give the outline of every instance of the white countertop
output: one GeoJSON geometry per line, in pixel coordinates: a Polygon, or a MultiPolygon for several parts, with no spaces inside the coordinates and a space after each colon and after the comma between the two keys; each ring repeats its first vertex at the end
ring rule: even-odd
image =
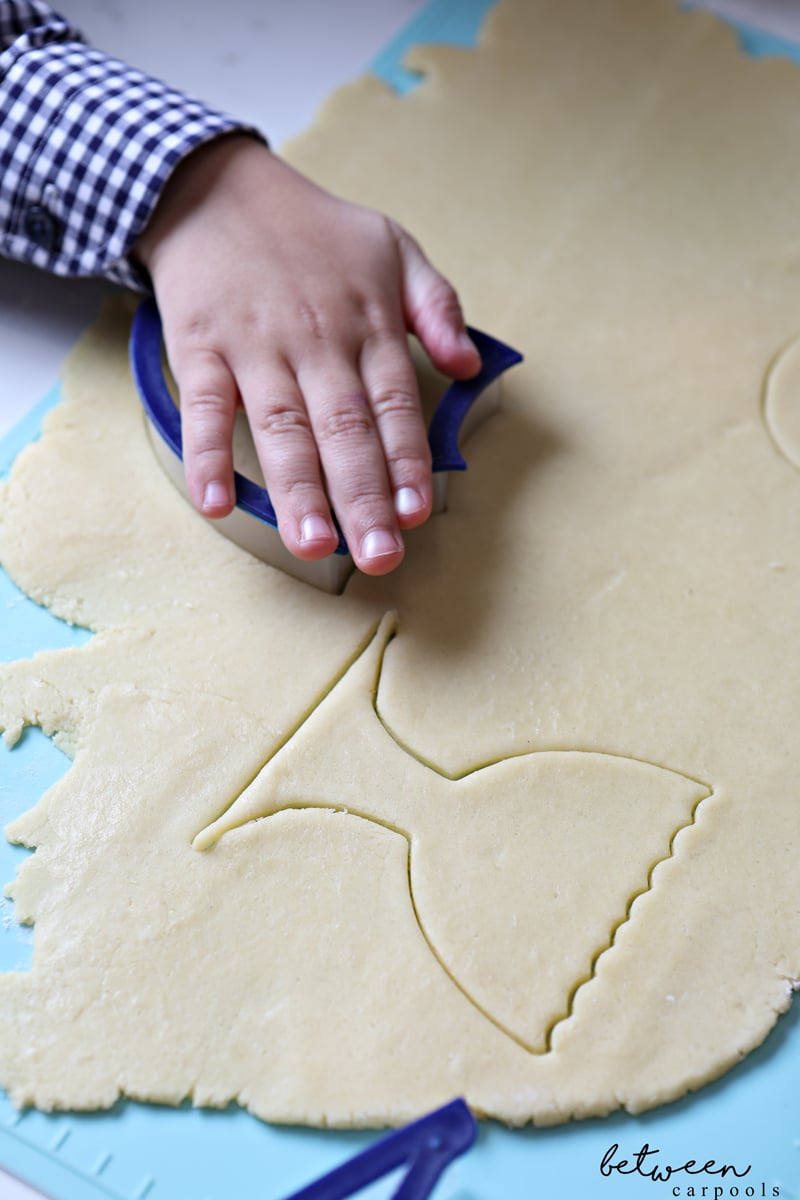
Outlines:
{"type": "MultiPolygon", "coordinates": [[[[358,74],[405,24],[425,6],[426,0],[296,0],[289,5],[268,0],[227,0],[215,17],[215,5],[186,0],[137,0],[136,5],[114,0],[61,0],[61,6],[96,45],[261,127],[275,147],[307,126],[327,93],[358,74]]],[[[94,317],[105,284],[55,279],[31,268],[0,260],[0,359],[4,376],[0,388],[0,438],[48,392],[71,345],[94,317]]],[[[800,43],[800,0],[695,0],[700,5],[800,43]]],[[[0,1200],[39,1200],[40,1194],[0,1171],[0,1200]]]]}

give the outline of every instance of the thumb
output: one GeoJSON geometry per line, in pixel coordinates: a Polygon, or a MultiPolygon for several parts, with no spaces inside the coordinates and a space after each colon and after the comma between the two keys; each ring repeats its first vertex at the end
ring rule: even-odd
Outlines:
{"type": "Polygon", "coordinates": [[[396,225],[395,232],[400,257],[402,293],[407,326],[419,339],[437,369],[454,378],[463,379],[470,378],[479,371],[481,364],[480,356],[466,330],[459,300],[455,289],[432,265],[417,242],[403,229],[396,225]]]}

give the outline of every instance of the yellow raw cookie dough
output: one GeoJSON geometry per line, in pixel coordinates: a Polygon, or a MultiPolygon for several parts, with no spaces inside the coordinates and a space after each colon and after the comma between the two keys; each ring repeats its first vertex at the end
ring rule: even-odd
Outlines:
{"type": "Polygon", "coordinates": [[[426,83],[402,99],[369,78],[341,91],[288,156],[327,186],[397,215],[458,284],[468,317],[526,354],[504,386],[504,409],[469,440],[469,473],[450,482],[449,511],[412,535],[403,568],[381,581],[353,577],[341,597],[319,593],[251,559],[196,516],[163,476],[150,449],[125,358],[128,313],[111,308],[71,356],[61,404],[0,493],[0,561],[28,595],[97,632],[81,649],[46,653],[0,669],[0,728],[39,724],[74,755],[74,767],[9,833],[36,848],[12,888],[19,915],[36,924],[32,970],[0,976],[0,1082],[18,1103],[81,1108],[110,1104],[118,1096],[224,1105],[234,1098],[265,1119],[359,1125],[401,1121],[461,1093],[478,1110],[517,1123],[649,1108],[716,1077],[766,1036],[800,972],[798,793],[800,487],[791,383],[800,317],[799,149],[800,70],[786,63],[748,61],[724,26],[662,0],[507,0],[492,12],[479,48],[415,50],[426,83]]]}

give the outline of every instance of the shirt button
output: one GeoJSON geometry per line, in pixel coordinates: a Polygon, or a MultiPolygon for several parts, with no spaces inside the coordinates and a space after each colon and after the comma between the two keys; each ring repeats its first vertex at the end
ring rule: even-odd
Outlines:
{"type": "Polygon", "coordinates": [[[24,229],[27,236],[38,246],[50,251],[54,251],[59,244],[62,230],[60,221],[40,205],[30,205],[24,216],[24,229]]]}

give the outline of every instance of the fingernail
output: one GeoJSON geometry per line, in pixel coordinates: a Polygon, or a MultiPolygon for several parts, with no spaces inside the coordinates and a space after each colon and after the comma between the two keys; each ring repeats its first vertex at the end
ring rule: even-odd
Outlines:
{"type": "Polygon", "coordinates": [[[364,538],[361,544],[361,556],[366,559],[375,559],[393,554],[402,548],[397,538],[389,530],[376,529],[369,532],[364,538]]]}
{"type": "Polygon", "coordinates": [[[313,542],[327,540],[331,535],[331,527],[327,519],[319,514],[309,514],[302,519],[300,526],[300,536],[302,542],[313,542]]]}
{"type": "Polygon", "coordinates": [[[204,509],[212,509],[226,506],[229,502],[229,496],[228,489],[224,483],[220,481],[212,481],[207,484],[204,492],[203,503],[204,509]]]}
{"type": "Polygon", "coordinates": [[[477,348],[467,332],[463,331],[458,334],[458,344],[460,349],[472,353],[478,353],[477,348]]]}
{"type": "Polygon", "coordinates": [[[395,493],[395,507],[398,514],[408,516],[417,512],[423,507],[424,503],[423,499],[419,492],[412,488],[408,487],[402,487],[395,493]]]}

